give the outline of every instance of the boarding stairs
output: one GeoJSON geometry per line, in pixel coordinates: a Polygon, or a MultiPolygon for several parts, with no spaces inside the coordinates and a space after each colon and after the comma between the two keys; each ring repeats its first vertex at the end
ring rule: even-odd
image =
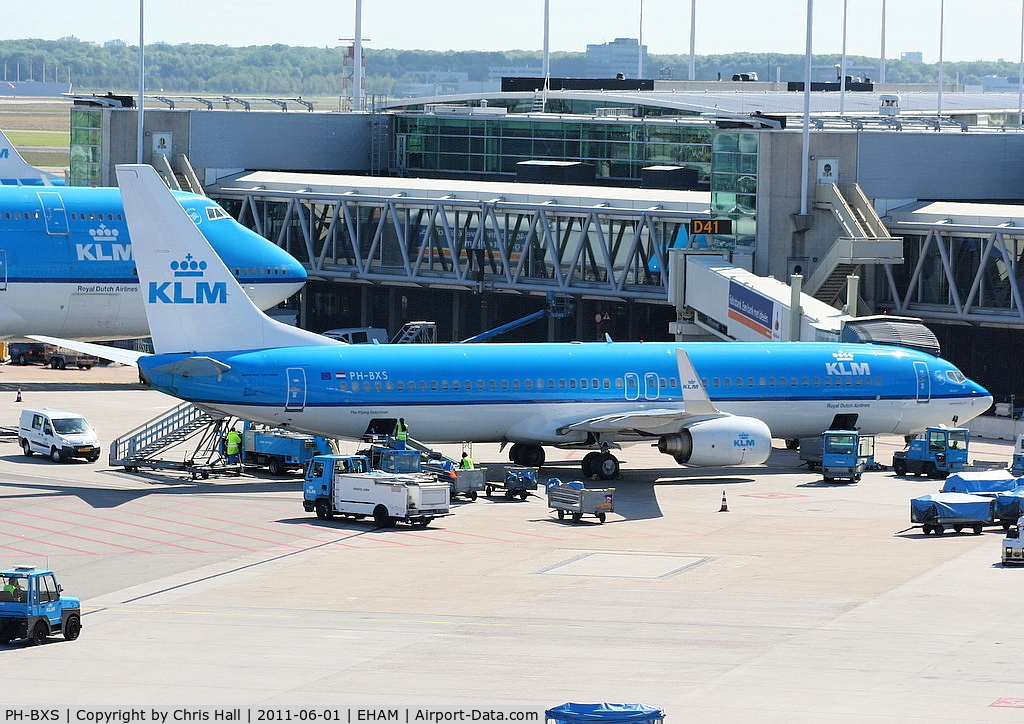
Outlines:
{"type": "Polygon", "coordinates": [[[211,472],[239,472],[240,467],[226,465],[221,449],[221,440],[233,422],[233,418],[212,415],[189,403],[181,403],[167,412],[145,423],[112,441],[109,448],[108,461],[110,466],[123,466],[128,472],[136,472],[141,468],[186,470],[196,477],[208,478],[211,472]]]}
{"type": "Polygon", "coordinates": [[[430,321],[412,321],[406,323],[395,336],[391,343],[396,344],[420,343],[429,344],[433,344],[437,342],[437,331],[436,322],[430,321]]]}
{"type": "Polygon", "coordinates": [[[904,262],[902,237],[892,237],[864,193],[857,184],[817,184],[814,205],[816,209],[830,211],[843,232],[804,282],[803,291],[830,305],[835,305],[846,284],[846,277],[858,273],[861,266],[868,264],[896,264],[904,262]]]}

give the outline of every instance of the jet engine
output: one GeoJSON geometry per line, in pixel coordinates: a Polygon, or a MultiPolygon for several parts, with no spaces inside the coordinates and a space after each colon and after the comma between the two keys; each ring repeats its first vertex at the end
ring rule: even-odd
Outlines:
{"type": "Polygon", "coordinates": [[[661,436],[658,443],[659,452],[673,456],[678,463],[702,467],[717,466],[749,466],[761,464],[767,460],[771,450],[771,434],[767,425],[758,418],[730,416],[724,416],[694,422],[688,425],[679,433],[661,436]]]}

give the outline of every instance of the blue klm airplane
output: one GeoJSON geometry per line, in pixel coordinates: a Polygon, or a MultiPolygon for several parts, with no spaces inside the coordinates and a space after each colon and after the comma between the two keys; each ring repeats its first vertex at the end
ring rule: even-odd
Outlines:
{"type": "Polygon", "coordinates": [[[932,424],[964,422],[984,412],[993,403],[990,394],[945,360],[903,348],[857,344],[803,343],[567,343],[444,345],[347,345],[268,319],[250,301],[149,166],[122,166],[117,168],[156,353],[149,357],[127,352],[121,361],[136,362],[151,387],[219,413],[316,434],[358,439],[368,431],[392,429],[400,416],[410,422],[415,437],[425,442],[489,441],[513,444],[509,456],[517,463],[534,466],[544,463],[544,446],[592,450],[583,460],[584,472],[611,479],[619,469],[611,450],[623,443],[650,442],[684,466],[760,465],[768,458],[772,439],[812,436],[838,423],[870,433],[910,434],[932,424]]]}
{"type": "MultiPolygon", "coordinates": [[[[21,339],[32,333],[76,339],[108,340],[146,337],[149,331],[119,189],[54,186],[48,174],[27,164],[0,132],[0,338],[21,339]]],[[[174,191],[175,198],[260,308],[268,309],[300,290],[307,276],[301,264],[277,246],[236,222],[217,204],[204,196],[174,191]]]]}

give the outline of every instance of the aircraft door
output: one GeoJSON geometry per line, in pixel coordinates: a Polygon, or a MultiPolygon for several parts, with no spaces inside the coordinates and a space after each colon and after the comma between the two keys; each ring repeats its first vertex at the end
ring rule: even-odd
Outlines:
{"type": "Polygon", "coordinates": [[[644,381],[644,395],[646,400],[654,400],[658,398],[660,392],[658,374],[649,372],[645,374],[644,381]]]}
{"type": "Polygon", "coordinates": [[[293,367],[286,370],[287,382],[287,397],[284,409],[287,411],[300,411],[304,409],[306,397],[306,378],[304,369],[293,367]]]}
{"type": "Polygon", "coordinates": [[[624,376],[625,394],[625,398],[632,401],[639,399],[640,394],[639,387],[639,376],[635,373],[626,373],[624,376]]]}
{"type": "Polygon", "coordinates": [[[47,233],[51,235],[69,235],[69,225],[63,200],[59,192],[53,191],[38,192],[37,196],[42,206],[47,233]]]}
{"type": "Polygon", "coordinates": [[[0,291],[7,291],[8,273],[8,268],[6,256],[6,251],[0,248],[0,291]]]}
{"type": "Polygon", "coordinates": [[[916,378],[916,401],[920,403],[926,403],[930,401],[930,391],[931,387],[928,367],[926,362],[914,361],[914,367],[916,378]]]}

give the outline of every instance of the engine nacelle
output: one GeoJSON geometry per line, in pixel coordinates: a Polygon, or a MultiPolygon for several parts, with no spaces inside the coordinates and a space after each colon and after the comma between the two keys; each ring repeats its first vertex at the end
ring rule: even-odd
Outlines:
{"type": "Polygon", "coordinates": [[[678,463],[702,467],[721,466],[750,466],[765,463],[771,451],[771,434],[767,425],[761,420],[749,417],[725,416],[695,422],[687,426],[678,434],[665,435],[659,439],[658,448],[660,452],[673,456],[678,463]]]}

